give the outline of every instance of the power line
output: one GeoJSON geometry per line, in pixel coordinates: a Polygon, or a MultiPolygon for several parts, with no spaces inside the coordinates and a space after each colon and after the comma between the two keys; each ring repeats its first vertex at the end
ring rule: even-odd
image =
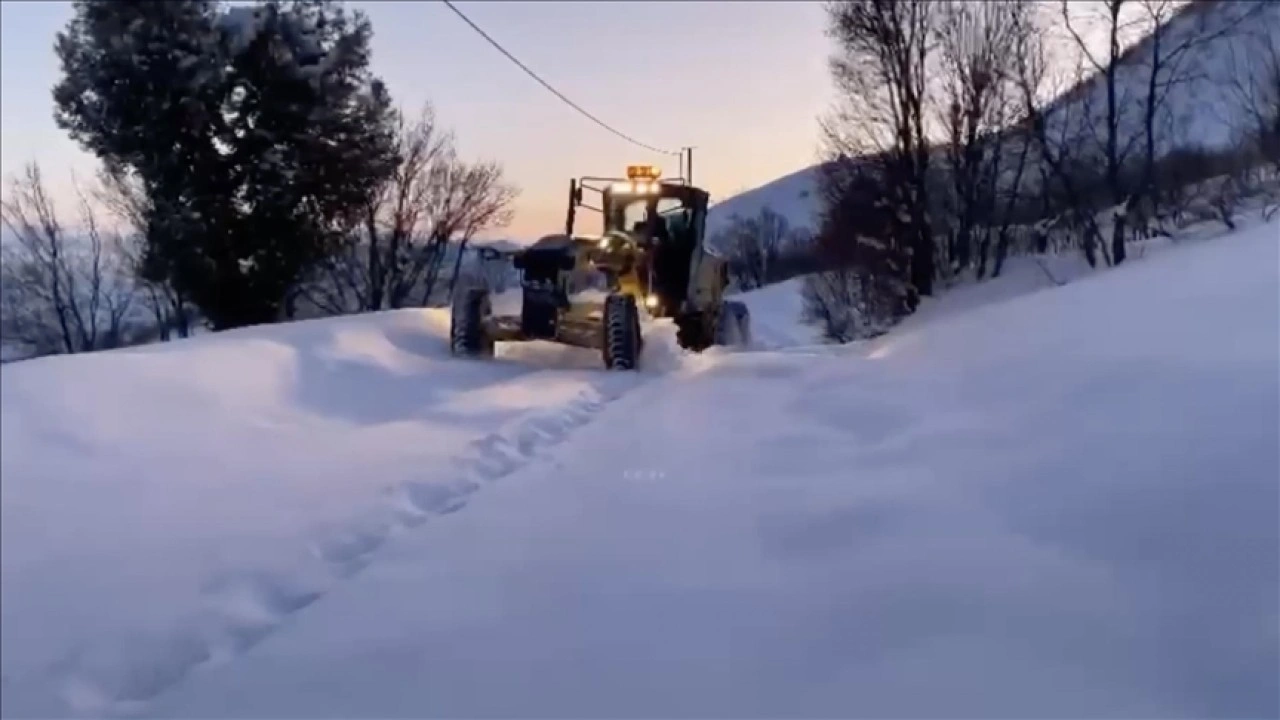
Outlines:
{"type": "Polygon", "coordinates": [[[442,0],[443,3],[496,49],[549,91],[578,112],[609,132],[635,145],[655,153],[676,156],[682,153],[657,148],[642,142],[612,127],[571,100],[558,90],[543,79],[508,51],[462,12],[449,0],[442,0]]]}

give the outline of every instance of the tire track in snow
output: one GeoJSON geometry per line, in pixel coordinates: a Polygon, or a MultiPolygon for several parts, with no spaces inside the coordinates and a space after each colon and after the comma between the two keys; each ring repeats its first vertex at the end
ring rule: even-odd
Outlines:
{"type": "Polygon", "coordinates": [[[569,439],[575,430],[588,424],[614,401],[667,374],[602,373],[587,382],[588,387],[567,403],[545,410],[534,410],[506,424],[505,428],[476,439],[450,463],[454,471],[448,482],[405,481],[393,487],[371,511],[310,546],[310,564],[304,561],[291,576],[249,569],[211,580],[204,589],[205,608],[181,621],[160,637],[131,639],[80,650],[51,667],[60,697],[74,714],[101,717],[129,716],[145,713],[149,701],[184,680],[192,671],[207,664],[227,662],[252,649],[288,620],[364,569],[395,532],[412,530],[431,518],[459,511],[482,487],[517,473],[569,439]]]}

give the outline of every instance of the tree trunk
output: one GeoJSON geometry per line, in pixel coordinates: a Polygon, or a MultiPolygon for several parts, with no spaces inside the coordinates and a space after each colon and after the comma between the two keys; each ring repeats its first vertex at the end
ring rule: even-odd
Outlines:
{"type": "Polygon", "coordinates": [[[1126,253],[1125,242],[1125,237],[1127,230],[1126,216],[1121,214],[1115,214],[1113,222],[1112,248],[1113,264],[1117,265],[1124,261],[1126,253]]]}
{"type": "Polygon", "coordinates": [[[992,273],[993,278],[999,277],[1002,271],[1007,255],[1009,238],[1009,234],[1007,228],[1002,228],[998,236],[992,273]]]}
{"type": "MultiPolygon", "coordinates": [[[[1106,141],[1107,163],[1107,180],[1113,206],[1122,202],[1122,189],[1120,185],[1120,162],[1118,146],[1118,102],[1116,86],[1117,63],[1120,57],[1119,34],[1119,14],[1120,4],[1119,0],[1111,0],[1110,52],[1110,61],[1106,70],[1107,114],[1107,136],[1106,141]]],[[[1117,218],[1112,239],[1113,264],[1120,264],[1125,258],[1123,220],[1117,218]]]]}
{"type": "Polygon", "coordinates": [[[925,228],[917,228],[910,267],[910,281],[920,295],[930,297],[933,293],[933,283],[935,271],[934,245],[925,228]]]}
{"type": "Polygon", "coordinates": [[[449,290],[449,298],[452,299],[460,270],[461,265],[467,246],[469,239],[464,237],[460,243],[452,275],[450,279],[449,290]]]}

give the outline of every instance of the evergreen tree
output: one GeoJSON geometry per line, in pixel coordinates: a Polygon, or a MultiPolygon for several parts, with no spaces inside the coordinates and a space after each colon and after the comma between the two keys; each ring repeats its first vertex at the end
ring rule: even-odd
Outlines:
{"type": "Polygon", "coordinates": [[[54,91],[57,123],[116,172],[136,175],[150,200],[144,273],[169,282],[200,309],[216,329],[275,321],[290,290],[331,251],[336,236],[349,226],[375,189],[396,168],[395,117],[387,90],[369,71],[371,26],[360,13],[349,14],[332,0],[274,1],[228,9],[207,0],[76,0],[74,17],[56,42],[64,76],[54,91]]]}

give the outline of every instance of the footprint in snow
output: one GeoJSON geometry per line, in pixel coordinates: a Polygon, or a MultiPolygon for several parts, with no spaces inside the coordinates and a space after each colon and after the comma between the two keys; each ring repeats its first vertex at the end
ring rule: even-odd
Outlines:
{"type": "MultiPolygon", "coordinates": [[[[309,589],[265,572],[249,572],[216,577],[201,589],[207,600],[206,612],[163,637],[133,637],[76,650],[50,668],[61,680],[61,696],[76,712],[100,716],[134,714],[145,709],[145,703],[182,680],[196,666],[229,659],[246,652],[267,637],[289,616],[309,606],[323,596],[325,589],[309,589]]],[[[411,482],[391,490],[391,519],[330,537],[313,545],[312,552],[342,576],[360,569],[387,540],[394,526],[411,529],[430,517],[459,511],[481,485],[465,477],[446,483],[411,482]]],[[[523,424],[512,440],[497,434],[472,444],[480,457],[464,464],[476,479],[495,480],[524,466],[537,447],[563,443],[571,430],[589,422],[590,416],[624,393],[630,386],[600,392],[600,399],[581,398],[557,417],[542,417],[523,424]],[[507,455],[506,449],[525,456],[525,462],[507,455]]],[[[2,675],[0,684],[9,685],[8,675],[2,675]]]]}
{"type": "Polygon", "coordinates": [[[60,697],[76,712],[96,716],[110,716],[130,713],[141,703],[154,697],[179,681],[194,667],[210,660],[213,651],[206,637],[195,626],[189,626],[175,634],[160,636],[133,634],[78,648],[69,656],[58,663],[55,669],[62,677],[60,697]]]}
{"type": "Polygon", "coordinates": [[[324,590],[298,587],[265,573],[250,573],[219,580],[215,586],[207,588],[209,616],[205,624],[212,660],[222,662],[246,652],[264,639],[278,627],[286,617],[303,609],[322,597],[324,590]]]}
{"type": "Polygon", "coordinates": [[[273,626],[285,617],[308,606],[321,596],[322,591],[292,586],[288,581],[263,572],[251,572],[218,579],[205,588],[210,609],[223,621],[224,627],[248,627],[273,626]]]}
{"type": "Polygon", "coordinates": [[[351,530],[322,540],[315,545],[313,552],[341,576],[347,576],[363,568],[367,563],[370,555],[386,542],[391,528],[383,523],[375,527],[351,530]]]}
{"type": "Polygon", "coordinates": [[[409,482],[404,487],[405,497],[410,506],[425,514],[446,514],[454,512],[465,506],[468,496],[480,488],[476,483],[464,480],[447,483],[409,482]]]}

